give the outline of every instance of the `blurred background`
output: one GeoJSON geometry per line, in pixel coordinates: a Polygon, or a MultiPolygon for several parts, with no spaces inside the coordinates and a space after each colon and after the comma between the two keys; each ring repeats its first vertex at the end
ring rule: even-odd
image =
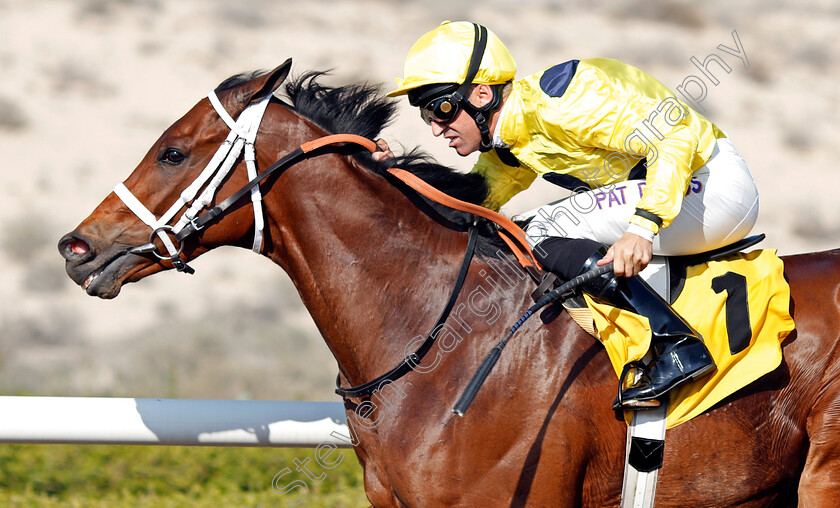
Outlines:
{"type": "MultiPolygon", "coordinates": [[[[0,375],[0,394],[19,394],[339,400],[332,392],[336,366],[283,270],[244,249],[220,249],[194,261],[195,276],[167,272],[129,286],[113,301],[89,298],[67,278],[55,245],[60,237],[71,230],[132,170],[161,132],[226,77],[243,71],[272,68],[292,56],[294,72],[333,69],[326,82],[337,85],[365,81],[391,88],[412,42],[443,20],[475,20],[494,30],[513,52],[522,75],[572,58],[613,57],[643,68],[674,89],[688,76],[701,74],[689,60],[717,53],[732,69],[728,74],[713,66],[720,83],[708,86],[705,114],[727,132],[752,169],[762,195],[760,219],[754,231],[768,234],[764,245],[788,254],[840,247],[840,201],[837,197],[840,88],[836,85],[840,70],[840,4],[834,0],[706,2],[632,0],[620,3],[603,1],[440,1],[356,0],[352,1],[204,0],[0,0],[0,375]],[[736,29],[750,66],[716,48],[722,44],[735,49],[732,31],[736,29]]],[[[462,159],[435,138],[403,101],[397,122],[382,135],[394,146],[421,146],[445,162],[469,170],[473,159],[462,159]]],[[[534,207],[554,190],[539,184],[505,208],[510,213],[534,207]]]]}

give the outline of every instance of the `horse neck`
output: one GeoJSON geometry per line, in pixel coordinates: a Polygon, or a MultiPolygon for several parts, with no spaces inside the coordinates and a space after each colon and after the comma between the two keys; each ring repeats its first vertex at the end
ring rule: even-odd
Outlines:
{"type": "Polygon", "coordinates": [[[414,207],[404,195],[383,178],[346,157],[323,155],[303,162],[290,169],[276,184],[282,191],[265,195],[271,246],[266,255],[286,270],[343,372],[354,383],[365,381],[386,371],[404,357],[406,346],[415,336],[428,334],[442,309],[456,277],[467,241],[467,235],[440,226],[414,207]]]}

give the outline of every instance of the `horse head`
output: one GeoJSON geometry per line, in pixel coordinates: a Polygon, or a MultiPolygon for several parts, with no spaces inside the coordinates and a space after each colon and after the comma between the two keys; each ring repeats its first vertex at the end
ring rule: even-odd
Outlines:
{"type": "MultiPolygon", "coordinates": [[[[240,207],[218,221],[213,227],[202,233],[197,241],[184,242],[183,246],[175,240],[171,229],[166,228],[150,236],[153,230],[114,191],[77,228],[59,241],[58,248],[64,258],[68,275],[89,294],[105,298],[116,297],[122,286],[191,259],[210,249],[223,244],[239,245],[245,242],[248,231],[254,228],[254,216],[244,207],[240,207]],[[167,254],[166,240],[177,246],[178,255],[167,254]],[[165,253],[161,256],[149,255],[150,251],[165,253]],[[144,251],[137,247],[143,245],[150,246],[144,251]]],[[[149,220],[161,218],[208,166],[219,146],[225,143],[231,129],[214,109],[209,99],[205,97],[161,135],[123,185],[152,216],[149,220]]],[[[226,80],[214,92],[222,107],[235,119],[249,106],[271,96],[288,75],[291,64],[290,59],[272,71],[248,79],[240,75],[226,80]]],[[[233,170],[219,183],[218,195],[225,196],[248,181],[245,172],[233,170]]]]}

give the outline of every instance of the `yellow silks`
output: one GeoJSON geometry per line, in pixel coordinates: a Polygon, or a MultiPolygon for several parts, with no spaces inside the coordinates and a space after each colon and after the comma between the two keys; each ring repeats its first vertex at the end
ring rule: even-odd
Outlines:
{"type": "Polygon", "coordinates": [[[706,162],[713,151],[716,139],[725,136],[714,124],[676,98],[666,86],[642,70],[616,60],[598,58],[580,60],[573,76],[560,97],[549,96],[541,87],[540,81],[545,71],[539,72],[514,82],[512,90],[505,103],[500,122],[500,136],[522,165],[517,168],[505,166],[492,151],[481,155],[474,169],[488,180],[491,192],[486,205],[496,208],[504,204],[516,193],[529,186],[536,176],[554,172],[572,176],[595,188],[626,180],[630,169],[644,156],[647,160],[647,185],[638,206],[657,215],[666,227],[677,215],[692,174],[706,162]]]}

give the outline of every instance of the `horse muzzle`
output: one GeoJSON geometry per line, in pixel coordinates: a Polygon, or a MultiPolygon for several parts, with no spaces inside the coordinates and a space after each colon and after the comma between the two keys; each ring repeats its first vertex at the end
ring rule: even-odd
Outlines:
{"type": "Polygon", "coordinates": [[[96,242],[82,234],[77,230],[62,237],[58,244],[58,250],[66,261],[65,268],[68,275],[71,279],[90,295],[108,299],[117,297],[123,283],[129,274],[137,270],[138,266],[144,259],[141,255],[141,248],[136,252],[132,252],[136,248],[112,247],[102,252],[97,251],[96,242]]]}

